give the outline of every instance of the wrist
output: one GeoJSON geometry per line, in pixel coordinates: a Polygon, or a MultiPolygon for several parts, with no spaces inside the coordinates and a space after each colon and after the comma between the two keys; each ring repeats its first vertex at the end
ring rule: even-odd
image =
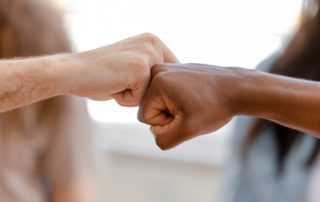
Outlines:
{"type": "Polygon", "coordinates": [[[232,85],[230,94],[229,99],[229,105],[233,116],[238,115],[255,115],[256,110],[259,106],[259,100],[261,97],[258,93],[262,91],[265,84],[266,74],[257,70],[248,69],[242,68],[228,68],[232,71],[232,75],[228,82],[232,85]]]}
{"type": "Polygon", "coordinates": [[[54,89],[54,96],[72,94],[72,88],[74,81],[74,77],[76,76],[74,71],[78,65],[77,66],[77,62],[72,55],[74,54],[60,54],[62,55],[57,55],[45,57],[43,58],[43,62],[46,67],[46,72],[48,80],[51,81],[52,85],[51,85],[54,89]]]}
{"type": "Polygon", "coordinates": [[[274,95],[273,91],[269,87],[273,81],[270,77],[270,74],[255,70],[242,69],[238,72],[238,76],[240,80],[236,88],[237,90],[236,106],[235,115],[247,115],[251,116],[262,117],[262,113],[263,114],[267,113],[266,108],[266,103],[272,103],[269,99],[274,99],[274,95]]]}

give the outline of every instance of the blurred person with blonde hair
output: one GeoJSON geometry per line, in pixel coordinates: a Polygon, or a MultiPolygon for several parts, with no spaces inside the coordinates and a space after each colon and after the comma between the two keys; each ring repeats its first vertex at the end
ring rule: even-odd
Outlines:
{"type": "MultiPolygon", "coordinates": [[[[14,110],[5,112],[0,114],[0,202],[43,202],[47,201],[58,202],[94,202],[93,172],[94,168],[93,155],[93,141],[90,126],[90,120],[87,114],[85,100],[69,96],[59,96],[14,110]]],[[[0,5],[0,58],[7,58],[34,56],[52,54],[60,52],[70,52],[70,44],[66,33],[64,29],[61,16],[47,0],[1,0],[0,5]]]]}

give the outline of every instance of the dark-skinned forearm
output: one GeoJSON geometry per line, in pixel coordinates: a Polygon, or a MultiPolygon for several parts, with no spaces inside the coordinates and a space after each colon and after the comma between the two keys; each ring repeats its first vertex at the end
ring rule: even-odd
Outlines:
{"type": "Polygon", "coordinates": [[[266,119],[300,131],[320,137],[320,83],[318,82],[304,80],[291,78],[254,71],[247,75],[247,78],[243,78],[238,90],[240,92],[238,95],[239,99],[238,101],[237,114],[248,115],[254,116],[266,119]]]}

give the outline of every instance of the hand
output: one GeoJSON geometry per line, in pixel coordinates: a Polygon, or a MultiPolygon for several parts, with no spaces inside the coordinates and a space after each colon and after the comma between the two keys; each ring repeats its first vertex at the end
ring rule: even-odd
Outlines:
{"type": "Polygon", "coordinates": [[[73,78],[71,85],[71,94],[90,98],[96,100],[106,100],[112,97],[122,106],[135,106],[139,105],[140,100],[144,93],[150,81],[150,68],[156,64],[166,62],[170,62],[174,63],[178,62],[177,58],[173,54],[159,38],[154,35],[147,33],[127,39],[114,44],[86,52],[74,54],[73,57],[76,64],[72,73],[68,72],[73,78]]]}
{"type": "Polygon", "coordinates": [[[214,131],[220,128],[230,121],[236,112],[235,108],[238,103],[233,103],[237,95],[235,89],[238,81],[240,84],[239,76],[237,68],[225,68],[213,66],[196,64],[165,64],[152,67],[152,80],[149,88],[142,99],[138,115],[139,120],[147,124],[151,125],[151,130],[155,137],[157,145],[162,149],[168,149],[196,136],[214,131]]]}

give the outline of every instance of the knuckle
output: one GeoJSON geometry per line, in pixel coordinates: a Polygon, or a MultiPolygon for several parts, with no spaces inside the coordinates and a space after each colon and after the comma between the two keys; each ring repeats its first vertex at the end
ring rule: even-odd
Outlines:
{"type": "Polygon", "coordinates": [[[155,35],[151,33],[143,33],[142,36],[143,39],[150,43],[154,46],[157,46],[158,45],[160,41],[159,37],[158,37],[155,35]]]}
{"type": "Polygon", "coordinates": [[[132,69],[135,73],[139,73],[139,75],[143,74],[144,75],[149,73],[150,72],[150,68],[148,62],[142,57],[136,57],[131,60],[130,65],[132,69]]]}
{"type": "Polygon", "coordinates": [[[166,74],[164,73],[161,73],[157,74],[157,75],[153,77],[152,81],[158,85],[160,84],[162,87],[166,84],[166,74]]]}
{"type": "Polygon", "coordinates": [[[154,47],[150,46],[146,46],[144,49],[145,54],[146,54],[150,57],[151,61],[156,62],[158,61],[158,56],[157,52],[154,47]]]}
{"type": "Polygon", "coordinates": [[[172,91],[163,91],[164,89],[168,89],[172,88],[171,82],[169,76],[168,78],[168,73],[166,73],[160,72],[162,73],[158,73],[156,76],[152,77],[151,84],[152,87],[165,94],[167,94],[171,92],[172,91]]]}
{"type": "Polygon", "coordinates": [[[143,57],[135,57],[133,58],[132,58],[130,63],[131,67],[137,68],[141,68],[142,69],[147,67],[148,66],[149,66],[147,62],[145,61],[143,57]]]}
{"type": "Polygon", "coordinates": [[[159,63],[157,62],[162,61],[160,59],[162,56],[161,57],[155,48],[149,48],[148,50],[147,48],[147,54],[150,56],[151,60],[155,63],[159,63]]]}
{"type": "Polygon", "coordinates": [[[154,77],[162,73],[168,73],[167,68],[163,65],[157,64],[151,68],[151,73],[152,77],[154,77]]]}

